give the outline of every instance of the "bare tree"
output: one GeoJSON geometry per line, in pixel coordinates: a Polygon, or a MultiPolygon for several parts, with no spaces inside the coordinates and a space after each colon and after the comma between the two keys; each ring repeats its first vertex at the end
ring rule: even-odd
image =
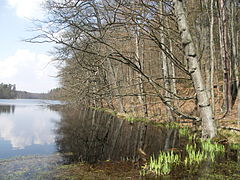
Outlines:
{"type": "Polygon", "coordinates": [[[189,72],[191,75],[194,85],[195,90],[197,95],[198,105],[200,112],[200,116],[202,119],[203,132],[202,136],[204,137],[208,137],[213,138],[216,134],[216,129],[214,124],[212,110],[210,104],[205,87],[204,86],[200,69],[197,59],[197,56],[194,45],[188,26],[183,6],[183,2],[180,0],[173,0],[174,4],[175,12],[177,17],[177,21],[182,40],[182,45],[184,49],[186,58],[187,58],[189,66],[189,72]]]}

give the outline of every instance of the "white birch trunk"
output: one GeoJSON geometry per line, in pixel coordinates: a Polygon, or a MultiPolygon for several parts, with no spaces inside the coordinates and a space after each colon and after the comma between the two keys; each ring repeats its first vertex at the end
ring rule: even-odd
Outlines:
{"type": "Polygon", "coordinates": [[[200,117],[202,121],[202,136],[205,138],[213,138],[216,134],[216,128],[214,124],[213,116],[211,107],[204,84],[204,83],[198,62],[196,52],[192,38],[190,32],[187,22],[187,21],[183,7],[183,1],[181,0],[173,0],[174,4],[175,12],[177,18],[177,22],[179,30],[181,35],[182,43],[188,63],[189,67],[189,72],[191,75],[194,86],[197,96],[198,105],[200,113],[200,117]]]}
{"type": "MultiPolygon", "coordinates": [[[[139,78],[138,82],[139,80],[138,90],[139,88],[139,94],[138,96],[139,102],[142,108],[142,112],[147,116],[148,112],[147,114],[147,110],[146,103],[144,93],[144,84],[142,75],[139,72],[138,76],[139,78]]],[[[138,66],[141,71],[144,71],[144,61],[143,56],[144,56],[143,54],[141,58],[140,55],[140,39],[138,30],[136,30],[135,40],[136,50],[136,58],[138,62],[138,66]]],[[[143,47],[142,50],[143,51],[144,51],[143,47]]]]}
{"type": "Polygon", "coordinates": [[[240,88],[238,84],[238,107],[237,120],[237,124],[240,125],[240,88]]]}
{"type": "Polygon", "coordinates": [[[215,36],[213,36],[214,32],[213,34],[214,22],[214,15],[213,10],[214,4],[214,0],[211,0],[210,9],[210,55],[211,59],[210,68],[211,66],[210,79],[211,95],[211,102],[213,114],[214,114],[215,110],[215,106],[214,89],[214,67],[215,63],[214,50],[214,41],[213,37],[215,36]]]}
{"type": "MultiPolygon", "coordinates": [[[[162,62],[163,76],[163,80],[164,86],[166,89],[171,91],[172,90],[171,88],[170,71],[170,63],[165,54],[164,51],[161,51],[160,57],[162,62]]],[[[169,119],[167,120],[171,121],[175,121],[174,115],[173,114],[171,110],[167,105],[166,107],[167,115],[169,119]]],[[[162,16],[164,10],[163,7],[163,2],[159,2],[160,19],[164,25],[164,19],[163,14],[162,16]]],[[[160,29],[160,40],[162,44],[165,44],[165,38],[163,33],[164,29],[164,26],[161,26],[160,29]]],[[[172,104],[171,99],[170,100],[171,95],[170,93],[166,91],[165,94],[166,98],[166,102],[169,104],[172,104]]]]}

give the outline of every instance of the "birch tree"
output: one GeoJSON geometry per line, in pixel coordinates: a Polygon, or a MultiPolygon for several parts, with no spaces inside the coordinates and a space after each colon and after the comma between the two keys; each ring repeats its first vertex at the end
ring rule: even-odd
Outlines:
{"type": "Polygon", "coordinates": [[[200,113],[200,117],[202,120],[202,132],[202,136],[205,137],[213,138],[216,134],[216,129],[214,123],[214,119],[208,96],[207,97],[207,92],[204,86],[204,83],[198,62],[197,57],[196,51],[194,45],[190,32],[187,21],[183,6],[183,4],[182,0],[174,0],[174,5],[177,22],[181,37],[182,41],[182,45],[184,49],[185,55],[187,59],[189,68],[189,72],[191,75],[194,86],[197,96],[198,105],[200,113]]]}

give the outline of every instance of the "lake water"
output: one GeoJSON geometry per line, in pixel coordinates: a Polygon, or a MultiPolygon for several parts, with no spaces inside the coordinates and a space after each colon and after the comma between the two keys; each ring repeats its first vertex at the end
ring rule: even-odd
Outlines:
{"type": "Polygon", "coordinates": [[[61,151],[66,161],[76,161],[80,160],[85,162],[94,163],[101,161],[112,160],[117,161],[125,159],[138,160],[141,158],[141,149],[148,155],[152,155],[153,154],[158,155],[160,150],[167,150],[178,146],[179,142],[178,129],[159,125],[158,127],[142,122],[138,122],[132,123],[112,115],[112,114],[90,108],[78,107],[77,109],[71,108],[66,108],[61,112],[62,114],[61,120],[56,127],[56,144],[60,153],[61,151]]]}
{"type": "Polygon", "coordinates": [[[41,155],[50,154],[56,152],[55,139],[54,131],[55,125],[60,119],[60,115],[59,113],[48,108],[48,105],[57,104],[61,104],[60,101],[45,100],[33,99],[0,99],[0,159],[4,159],[18,156],[33,155],[41,155]]]}

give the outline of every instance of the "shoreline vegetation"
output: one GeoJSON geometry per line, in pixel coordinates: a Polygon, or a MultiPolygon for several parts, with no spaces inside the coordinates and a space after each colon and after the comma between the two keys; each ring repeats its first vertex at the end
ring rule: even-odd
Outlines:
{"type": "Polygon", "coordinates": [[[89,179],[119,179],[134,178],[138,179],[145,178],[151,178],[168,177],[172,179],[193,178],[198,174],[200,179],[210,178],[211,179],[239,178],[240,176],[237,169],[240,165],[238,162],[240,159],[240,133],[234,130],[218,128],[218,135],[211,140],[206,140],[201,138],[201,130],[189,126],[190,122],[187,126],[180,123],[172,122],[167,123],[165,122],[156,122],[147,118],[137,117],[130,114],[118,113],[112,110],[104,108],[97,108],[93,107],[92,109],[113,115],[114,116],[123,119],[131,124],[138,123],[150,124],[157,127],[174,128],[179,129],[179,133],[181,147],[177,149],[176,148],[170,149],[167,151],[160,151],[158,156],[150,156],[146,157],[146,153],[140,149],[140,157],[139,161],[119,161],[115,162],[113,161],[99,162],[95,164],[90,164],[82,162],[75,162],[75,163],[58,167],[56,172],[56,176],[58,180],[67,179],[76,179],[80,178],[89,179]],[[218,168],[227,168],[231,173],[221,172],[218,168]],[[214,169],[205,171],[203,167],[207,163],[209,167],[214,169]],[[237,161],[231,159],[230,156],[236,156],[237,161]],[[229,166],[224,165],[226,162],[229,166]]]}
{"type": "Polygon", "coordinates": [[[181,143],[180,148],[174,148],[164,151],[160,151],[158,156],[150,155],[152,156],[147,156],[145,152],[141,149],[139,151],[139,155],[140,159],[136,160],[120,161],[101,161],[94,164],[90,164],[86,162],[75,162],[57,167],[54,177],[59,180],[68,179],[121,179],[134,178],[138,179],[145,178],[151,178],[168,177],[172,179],[193,178],[198,175],[200,179],[210,178],[211,179],[239,178],[240,176],[237,170],[240,166],[239,162],[240,158],[240,134],[238,131],[226,130],[219,128],[217,136],[211,140],[206,140],[201,138],[201,130],[197,130],[189,126],[183,125],[181,123],[169,122],[171,123],[153,121],[146,118],[140,118],[129,114],[119,113],[109,109],[92,107],[91,109],[109,114],[115,117],[123,119],[131,124],[136,123],[142,123],[159,127],[164,127],[168,129],[177,128],[179,131],[178,135],[181,143]],[[228,169],[230,173],[220,171],[219,169],[224,167],[228,169]],[[212,170],[206,170],[203,165],[207,163],[212,170]],[[237,157],[237,161],[233,160],[231,156],[237,157]],[[230,166],[226,166],[227,163],[230,166]]]}

